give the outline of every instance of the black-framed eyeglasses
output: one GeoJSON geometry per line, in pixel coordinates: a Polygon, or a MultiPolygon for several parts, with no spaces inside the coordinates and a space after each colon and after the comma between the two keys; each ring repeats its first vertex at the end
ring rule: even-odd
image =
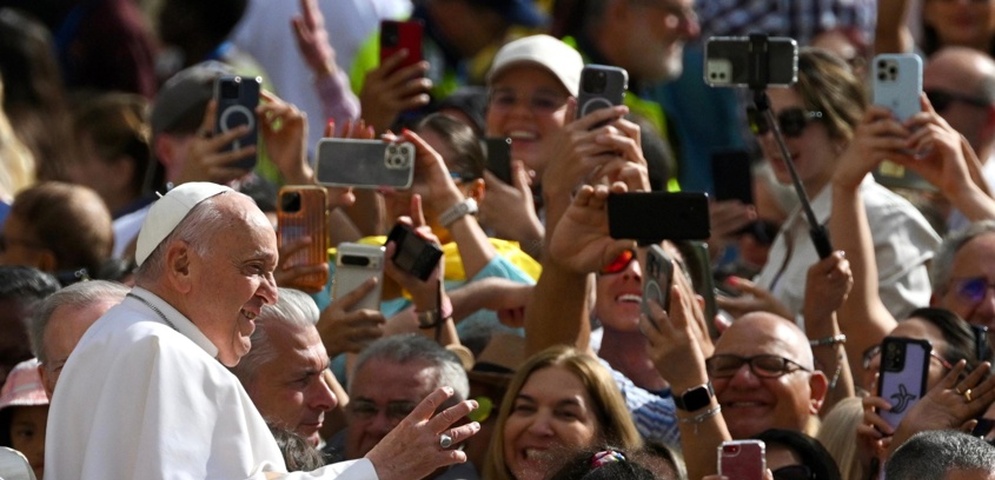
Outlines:
{"type": "Polygon", "coordinates": [[[985,297],[989,289],[995,288],[995,283],[990,283],[986,276],[952,279],[950,282],[950,287],[958,297],[966,301],[976,304],[982,301],[985,297]]]}
{"type": "Polygon", "coordinates": [[[772,473],[774,480],[814,480],[814,474],[808,466],[802,465],[789,465],[772,471],[772,473]]]}
{"type": "MultiPolygon", "coordinates": [[[[881,351],[881,343],[868,348],[863,354],[862,359],[862,365],[865,370],[869,370],[873,361],[873,359],[879,356],[881,351]]],[[[947,360],[941,356],[934,350],[930,349],[930,356],[940,362],[943,367],[948,370],[953,368],[952,364],[947,360]]]]}
{"type": "Polygon", "coordinates": [[[748,364],[752,373],[756,376],[762,378],[776,378],[799,370],[807,372],[812,371],[793,360],[774,355],[760,355],[749,357],[741,357],[736,355],[725,354],[721,355],[715,355],[706,360],[706,368],[710,378],[728,378],[734,376],[744,364],[748,364]]]}
{"type": "Polygon", "coordinates": [[[924,92],[929,100],[935,111],[940,112],[944,111],[954,102],[961,102],[973,106],[981,108],[987,108],[993,105],[993,102],[980,97],[975,97],[957,92],[940,89],[926,89],[924,92]]]}
{"type": "MultiPolygon", "coordinates": [[[[800,136],[808,125],[813,121],[817,121],[823,119],[823,113],[820,111],[809,111],[799,107],[793,107],[782,110],[776,116],[780,131],[785,137],[794,138],[800,136]]],[[[756,135],[763,135],[769,132],[771,129],[766,117],[759,111],[752,107],[747,109],[747,117],[752,132],[756,135]]]]}

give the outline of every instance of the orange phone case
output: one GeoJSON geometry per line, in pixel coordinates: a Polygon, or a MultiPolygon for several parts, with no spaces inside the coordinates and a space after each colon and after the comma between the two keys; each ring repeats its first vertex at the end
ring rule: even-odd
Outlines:
{"type": "MultiPolygon", "coordinates": [[[[328,259],[329,225],[327,203],[327,193],[325,187],[314,185],[283,186],[279,193],[277,205],[278,231],[278,239],[280,247],[295,242],[299,239],[306,236],[311,238],[311,245],[292,254],[282,263],[286,267],[291,267],[326,264],[328,259]]],[[[316,292],[324,288],[328,279],[327,271],[300,276],[286,286],[309,292],[316,292]]]]}

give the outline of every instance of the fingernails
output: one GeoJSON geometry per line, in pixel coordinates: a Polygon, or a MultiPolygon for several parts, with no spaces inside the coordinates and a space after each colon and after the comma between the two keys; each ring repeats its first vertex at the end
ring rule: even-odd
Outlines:
{"type": "Polygon", "coordinates": [[[443,386],[445,387],[442,387],[444,392],[448,395],[453,395],[454,391],[451,387],[447,386],[443,386]]]}
{"type": "Polygon", "coordinates": [[[739,282],[739,278],[734,276],[733,276],[726,277],[725,282],[728,285],[733,287],[737,286],[739,282]]]}
{"type": "Polygon", "coordinates": [[[480,430],[481,427],[479,423],[475,421],[469,424],[470,428],[475,432],[480,430]]]}

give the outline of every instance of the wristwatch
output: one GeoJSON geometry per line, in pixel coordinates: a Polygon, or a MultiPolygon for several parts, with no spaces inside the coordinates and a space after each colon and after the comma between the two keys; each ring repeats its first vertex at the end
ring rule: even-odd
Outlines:
{"type": "Polygon", "coordinates": [[[696,411],[709,405],[714,394],[712,383],[710,382],[693,387],[687,390],[680,395],[676,395],[673,397],[676,407],[682,410],[690,412],[696,411]]]}
{"type": "Polygon", "coordinates": [[[439,216],[439,221],[442,226],[447,228],[453,223],[467,215],[477,214],[478,210],[478,206],[476,201],[472,198],[467,198],[462,201],[454,205],[448,209],[439,216]]]}

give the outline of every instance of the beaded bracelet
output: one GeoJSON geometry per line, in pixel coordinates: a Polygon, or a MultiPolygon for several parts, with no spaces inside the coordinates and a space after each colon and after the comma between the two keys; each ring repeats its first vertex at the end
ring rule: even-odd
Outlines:
{"type": "Polygon", "coordinates": [[[840,334],[836,335],[819,339],[810,340],[810,346],[814,347],[821,346],[835,346],[841,344],[845,344],[847,340],[846,334],[840,334]]]}

